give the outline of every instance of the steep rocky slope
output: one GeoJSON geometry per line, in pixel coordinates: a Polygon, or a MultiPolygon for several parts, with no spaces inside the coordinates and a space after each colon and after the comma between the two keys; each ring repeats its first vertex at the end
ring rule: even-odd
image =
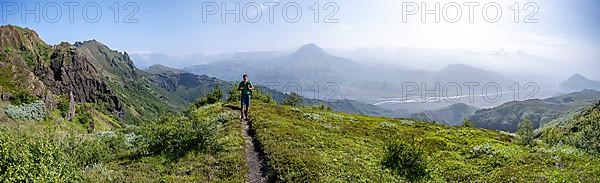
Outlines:
{"type": "Polygon", "coordinates": [[[127,53],[111,50],[106,46],[94,40],[72,44],[64,42],[57,45],[48,45],[32,30],[15,26],[7,25],[0,27],[0,91],[3,100],[11,100],[23,94],[31,95],[43,101],[46,106],[50,111],[56,108],[60,97],[65,97],[72,93],[76,103],[88,103],[93,105],[95,109],[108,114],[124,122],[138,122],[157,117],[161,113],[182,109],[187,102],[155,85],[150,79],[150,74],[135,68],[127,53]]]}

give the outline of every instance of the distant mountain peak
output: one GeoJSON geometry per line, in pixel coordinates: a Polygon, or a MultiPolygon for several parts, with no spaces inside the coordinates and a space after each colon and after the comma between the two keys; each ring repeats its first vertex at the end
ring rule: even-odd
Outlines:
{"type": "Polygon", "coordinates": [[[600,81],[596,81],[589,79],[585,77],[580,74],[574,74],[565,81],[560,84],[559,87],[564,90],[571,91],[579,91],[585,89],[589,89],[600,90],[600,81]]]}
{"type": "Polygon", "coordinates": [[[573,75],[567,80],[589,80],[589,79],[578,73],[577,73],[573,75]]]}
{"type": "Polygon", "coordinates": [[[309,43],[311,44],[307,44],[299,48],[294,54],[297,55],[308,55],[323,54],[327,54],[322,48],[317,45],[313,43],[309,43]]]}

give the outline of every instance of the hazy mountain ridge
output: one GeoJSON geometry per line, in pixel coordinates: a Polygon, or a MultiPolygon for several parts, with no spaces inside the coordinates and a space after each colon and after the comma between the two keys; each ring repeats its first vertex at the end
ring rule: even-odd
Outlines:
{"type": "Polygon", "coordinates": [[[518,124],[523,121],[524,118],[528,118],[533,124],[535,129],[552,121],[577,110],[600,99],[600,92],[592,90],[584,90],[582,91],[544,99],[534,99],[523,101],[508,102],[497,107],[476,111],[470,118],[477,127],[500,130],[511,132],[516,131],[518,124]]]}
{"type": "MultiPolygon", "coordinates": [[[[190,102],[192,102],[199,97],[205,95],[212,90],[215,84],[219,83],[222,89],[226,94],[232,84],[236,86],[237,82],[220,80],[216,78],[210,77],[203,75],[197,75],[173,68],[160,65],[155,65],[149,67],[146,71],[153,74],[152,80],[160,86],[167,90],[176,94],[190,102]]],[[[330,107],[335,111],[356,114],[372,115],[377,116],[400,117],[406,114],[402,114],[373,105],[351,100],[327,100],[325,101],[303,97],[303,103],[306,105],[318,105],[322,104],[330,107]]],[[[285,98],[289,96],[288,94],[262,86],[255,82],[256,88],[272,96],[277,103],[281,103],[285,98]]]]}
{"type": "Polygon", "coordinates": [[[185,71],[160,65],[153,65],[146,69],[145,71],[151,74],[150,79],[152,81],[160,87],[176,95],[190,103],[195,102],[199,98],[207,94],[212,91],[215,85],[220,85],[223,91],[229,90],[230,83],[213,77],[209,77],[205,75],[198,75],[186,72],[185,71]]]}
{"type": "Polygon", "coordinates": [[[273,51],[264,51],[242,52],[231,52],[215,54],[205,54],[201,53],[191,54],[171,54],[151,52],[143,51],[138,52],[134,52],[130,54],[132,59],[137,67],[146,69],[146,68],[154,65],[161,64],[170,67],[179,68],[183,68],[190,67],[195,65],[199,65],[211,63],[217,61],[231,59],[236,59],[257,60],[273,58],[278,57],[284,55],[285,52],[273,51]]]}
{"type": "MultiPolygon", "coordinates": [[[[305,96],[310,96],[310,92],[305,92],[317,82],[322,86],[329,83],[334,83],[339,89],[334,99],[351,99],[362,100],[377,99],[383,97],[401,97],[404,84],[416,85],[420,88],[424,87],[428,90],[437,89],[439,94],[443,93],[450,96],[462,94],[453,90],[441,91],[446,84],[455,83],[462,87],[464,83],[477,83],[479,88],[475,90],[475,94],[480,94],[483,86],[489,83],[497,84],[503,89],[507,90],[514,82],[497,73],[462,64],[452,64],[440,70],[434,71],[429,71],[399,67],[383,64],[370,65],[350,59],[331,55],[315,44],[307,44],[299,48],[294,52],[288,55],[270,59],[249,60],[245,59],[227,59],[207,64],[194,66],[185,68],[186,71],[198,74],[204,74],[227,80],[237,80],[240,73],[248,73],[254,81],[262,83],[278,83],[280,87],[274,89],[285,90],[283,86],[292,84],[301,86],[305,96]]],[[[398,104],[383,105],[383,107],[392,110],[400,110],[407,111],[414,110],[398,104]]],[[[447,103],[441,103],[424,106],[423,110],[432,110],[451,105],[447,103]]],[[[509,101],[510,97],[504,95],[499,102],[509,101]]],[[[473,104],[485,106],[483,100],[478,100],[473,104]]],[[[463,95],[468,91],[462,91],[463,95]]]]}
{"type": "Polygon", "coordinates": [[[434,122],[447,125],[453,126],[457,126],[462,125],[464,120],[476,112],[479,108],[462,103],[456,103],[458,104],[453,104],[443,108],[435,110],[429,110],[419,113],[411,114],[410,118],[419,120],[424,121],[434,122]]]}
{"type": "Polygon", "coordinates": [[[154,65],[152,65],[145,69],[144,70],[149,73],[152,74],[158,74],[167,73],[178,74],[186,72],[184,71],[179,69],[166,66],[158,64],[154,65]]]}
{"type": "Polygon", "coordinates": [[[560,89],[567,91],[577,91],[581,90],[588,89],[600,90],[600,81],[597,81],[589,79],[579,74],[575,74],[571,76],[571,77],[564,81],[559,85],[560,89]]]}

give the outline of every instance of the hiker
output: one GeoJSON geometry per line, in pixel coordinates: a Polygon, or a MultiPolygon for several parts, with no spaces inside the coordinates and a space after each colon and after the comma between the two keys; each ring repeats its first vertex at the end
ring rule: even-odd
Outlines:
{"type": "Polygon", "coordinates": [[[248,114],[250,103],[250,99],[252,94],[252,90],[254,90],[254,88],[250,81],[248,79],[248,75],[244,73],[243,77],[243,81],[240,82],[238,86],[238,90],[241,91],[241,118],[245,120],[249,120],[248,114]]]}

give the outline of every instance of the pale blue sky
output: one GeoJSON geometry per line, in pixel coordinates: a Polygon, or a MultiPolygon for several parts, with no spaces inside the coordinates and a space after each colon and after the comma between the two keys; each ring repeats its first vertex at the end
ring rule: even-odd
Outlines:
{"type": "MultiPolygon", "coordinates": [[[[339,12],[334,16],[341,22],[334,24],[316,23],[312,22],[313,13],[309,8],[314,1],[297,1],[303,9],[303,16],[300,22],[294,24],[285,22],[282,18],[281,7],[290,1],[280,1],[280,6],[275,8],[275,23],[268,23],[266,8],[260,23],[235,22],[221,23],[219,16],[210,16],[207,23],[202,22],[202,3],[207,1],[158,1],[146,0],[148,1],[81,1],[79,6],[75,7],[74,23],[68,22],[67,8],[62,6],[63,15],[58,23],[49,23],[43,19],[38,24],[32,15],[28,15],[26,22],[22,22],[19,15],[9,15],[1,24],[14,24],[33,28],[48,42],[53,44],[62,41],[72,42],[79,40],[96,39],[120,50],[180,53],[241,51],[248,50],[263,50],[290,49],[305,43],[314,42],[329,48],[388,47],[399,46],[388,42],[396,41],[406,42],[400,46],[409,46],[415,41],[401,38],[415,37],[420,32],[432,33],[443,32],[445,28],[461,27],[465,24],[451,25],[443,24],[426,27],[418,21],[418,17],[406,24],[401,21],[401,1],[384,0],[364,1],[355,0],[335,1],[339,7],[339,12]],[[121,9],[120,16],[122,20],[129,11],[123,9],[126,2],[135,2],[140,9],[134,17],[139,23],[113,23],[114,12],[109,8],[114,2],[119,2],[121,9]],[[89,2],[97,2],[102,7],[102,19],[96,23],[85,22],[81,15],[82,7],[89,2]]],[[[536,16],[541,22],[537,24],[518,24],[512,23],[490,24],[481,20],[469,25],[493,29],[497,32],[516,32],[541,36],[559,37],[575,41],[579,41],[597,45],[600,40],[600,11],[595,10],[600,6],[600,1],[590,0],[566,1],[539,1],[535,1],[541,9],[536,16]]],[[[511,21],[511,12],[506,8],[516,1],[497,1],[500,5],[505,6],[502,22],[511,21]]],[[[23,2],[29,7],[35,6],[35,2],[40,2],[41,10],[49,1],[31,1],[2,1],[3,5],[14,2],[20,6],[23,2]]],[[[444,40],[424,40],[424,42],[433,41],[441,44],[444,40]]],[[[329,11],[321,10],[322,19],[329,11]]],[[[51,1],[62,5],[65,1],[51,1]]],[[[233,1],[224,1],[233,6],[233,1]]],[[[320,1],[322,6],[329,1],[320,1]]],[[[239,1],[243,5],[250,1],[239,1]]],[[[222,1],[210,1],[220,4],[222,1]]],[[[90,17],[95,14],[92,10],[90,17]]]]}

